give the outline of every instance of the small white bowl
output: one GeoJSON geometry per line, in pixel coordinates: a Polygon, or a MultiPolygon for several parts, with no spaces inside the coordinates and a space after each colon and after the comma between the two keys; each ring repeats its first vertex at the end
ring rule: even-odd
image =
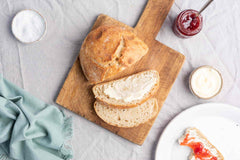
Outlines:
{"type": "Polygon", "coordinates": [[[216,69],[211,66],[205,65],[203,66],[201,66],[196,69],[193,71],[192,72],[189,79],[189,87],[192,93],[197,97],[201,99],[205,99],[206,100],[210,99],[214,97],[220,93],[223,85],[223,79],[220,72],[216,69]],[[208,97],[204,96],[204,97],[198,94],[197,91],[194,90],[192,82],[192,78],[196,72],[204,68],[208,68],[217,72],[220,78],[220,86],[218,88],[217,92],[208,97]]]}
{"type": "Polygon", "coordinates": [[[12,21],[11,28],[12,26],[12,32],[13,34],[20,42],[28,44],[31,43],[36,42],[41,40],[46,33],[47,28],[47,24],[46,21],[42,15],[38,12],[34,10],[30,9],[26,9],[17,13],[14,17],[12,21]],[[41,28],[37,28],[39,26],[33,25],[37,23],[43,28],[41,28]],[[26,39],[26,36],[36,36],[34,37],[33,37],[26,39]],[[31,26],[36,28],[31,28],[30,28],[31,26]],[[39,29],[40,29],[40,33],[39,30],[39,29]],[[24,21],[25,19],[25,23],[24,21]],[[18,24],[18,28],[17,26],[18,24]],[[27,30],[28,28],[28,32],[27,30]],[[30,19],[31,18],[33,19],[30,19]],[[29,21],[26,21],[27,20],[29,21]]]}

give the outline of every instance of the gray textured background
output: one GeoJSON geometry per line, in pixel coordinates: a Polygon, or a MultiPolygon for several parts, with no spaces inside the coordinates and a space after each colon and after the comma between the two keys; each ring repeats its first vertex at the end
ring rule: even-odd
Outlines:
{"type": "MultiPolygon", "coordinates": [[[[70,68],[78,54],[82,42],[99,14],[103,13],[108,15],[131,26],[135,25],[147,1],[145,0],[51,0],[0,0],[0,72],[7,79],[11,81],[48,103],[53,104],[56,97],[70,68]],[[22,44],[13,37],[10,26],[13,16],[20,10],[29,8],[37,10],[46,18],[48,27],[46,36],[39,42],[28,45],[22,44]]],[[[193,38],[185,40],[176,37],[172,32],[171,27],[174,19],[180,11],[190,8],[197,9],[207,1],[205,0],[176,0],[156,39],[182,53],[186,56],[186,61],[160,113],[143,146],[139,146],[129,142],[74,114],[66,110],[66,114],[74,116],[74,135],[73,139],[74,155],[74,159],[78,160],[81,159],[93,160],[100,159],[124,159],[139,160],[154,159],[154,155],[157,142],[160,135],[166,125],[172,118],[183,110],[196,104],[207,102],[197,99],[190,93],[187,82],[189,74],[193,69],[201,65],[209,64],[219,69],[223,75],[224,81],[224,85],[223,90],[219,96],[210,101],[229,103],[240,107],[240,32],[239,28],[240,24],[240,1],[236,0],[217,0],[203,13],[204,19],[204,26],[202,32],[193,38]]]]}

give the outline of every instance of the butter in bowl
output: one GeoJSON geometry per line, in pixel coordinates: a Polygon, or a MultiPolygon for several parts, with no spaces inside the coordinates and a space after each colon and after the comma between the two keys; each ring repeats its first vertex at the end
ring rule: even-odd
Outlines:
{"type": "Polygon", "coordinates": [[[192,72],[189,79],[189,87],[192,93],[199,98],[204,99],[210,99],[214,97],[220,93],[222,88],[223,82],[223,81],[222,77],[219,71],[211,66],[206,66],[208,65],[199,67],[192,72]]]}

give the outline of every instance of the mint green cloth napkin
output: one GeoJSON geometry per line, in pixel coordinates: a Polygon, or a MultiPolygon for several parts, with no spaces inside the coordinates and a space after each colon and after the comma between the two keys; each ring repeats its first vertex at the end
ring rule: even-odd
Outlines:
{"type": "Polygon", "coordinates": [[[70,143],[69,143],[72,136],[72,123],[71,118],[67,118],[57,107],[47,104],[41,101],[28,93],[22,89],[19,88],[14,85],[6,80],[0,75],[0,160],[9,160],[13,159],[22,160],[67,160],[72,158],[72,151],[70,143]]]}

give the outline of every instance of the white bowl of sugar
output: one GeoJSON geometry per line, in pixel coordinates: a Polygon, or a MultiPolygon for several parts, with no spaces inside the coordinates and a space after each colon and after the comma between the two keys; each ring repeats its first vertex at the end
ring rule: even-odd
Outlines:
{"type": "Polygon", "coordinates": [[[38,12],[30,9],[26,9],[21,11],[16,14],[12,21],[12,32],[15,37],[20,41],[24,43],[31,43],[36,42],[42,39],[43,36],[45,35],[47,28],[46,22],[42,15],[38,12]]]}

